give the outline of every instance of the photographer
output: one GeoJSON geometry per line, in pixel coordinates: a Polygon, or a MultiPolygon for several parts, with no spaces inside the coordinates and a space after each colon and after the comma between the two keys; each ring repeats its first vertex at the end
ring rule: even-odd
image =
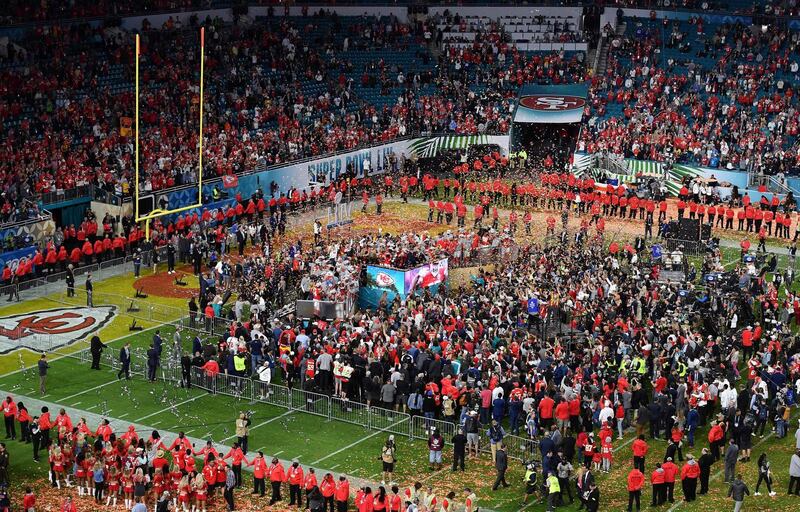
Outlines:
{"type": "Polygon", "coordinates": [[[242,451],[246,454],[248,451],[248,443],[249,427],[251,424],[251,410],[246,412],[241,412],[235,423],[235,433],[237,437],[237,441],[242,451]]]}

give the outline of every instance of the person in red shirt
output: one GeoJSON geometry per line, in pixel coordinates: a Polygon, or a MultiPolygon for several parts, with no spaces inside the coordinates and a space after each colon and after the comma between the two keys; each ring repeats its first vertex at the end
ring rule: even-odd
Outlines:
{"type": "Polygon", "coordinates": [[[16,404],[10,394],[3,403],[3,410],[6,432],[6,439],[16,440],[16,429],[15,422],[18,409],[16,404]]]}
{"type": "Polygon", "coordinates": [[[642,434],[634,441],[632,446],[633,456],[633,466],[641,471],[643,471],[645,467],[645,457],[649,449],[649,447],[645,440],[645,436],[642,434]]]}
{"type": "Polygon", "coordinates": [[[271,483],[272,493],[269,505],[272,506],[278,501],[282,501],[281,490],[282,483],[286,481],[287,479],[286,473],[283,466],[280,462],[278,458],[274,457],[273,458],[270,465],[267,470],[267,474],[269,477],[271,483]]]}
{"type": "Polygon", "coordinates": [[[553,422],[553,414],[555,403],[553,399],[549,396],[545,395],[540,402],[538,406],[539,413],[540,417],[540,422],[543,430],[548,431],[553,422]]]}
{"type": "Polygon", "coordinates": [[[304,473],[303,468],[299,465],[299,461],[294,460],[289,468],[287,472],[287,477],[289,485],[290,507],[296,504],[298,507],[302,507],[303,498],[302,500],[301,487],[304,482],[304,473]]]}
{"type": "Polygon", "coordinates": [[[677,466],[673,462],[671,457],[667,457],[666,462],[663,463],[661,467],[664,472],[664,483],[666,495],[666,499],[671,503],[674,503],[674,488],[676,477],[678,470],[677,466]]]}
{"type": "Polygon", "coordinates": [[[690,453],[687,457],[687,461],[682,467],[680,475],[682,483],[682,488],[685,499],[688,503],[696,499],[697,481],[700,475],[700,468],[693,456],[690,453]]]}
{"type": "Polygon", "coordinates": [[[339,481],[336,485],[336,488],[334,494],[334,499],[336,506],[336,512],[346,512],[348,508],[348,504],[350,493],[350,487],[349,482],[346,477],[343,475],[339,477],[339,481]]]}
{"type": "Polygon", "coordinates": [[[651,473],[652,499],[651,506],[661,506],[666,500],[665,477],[665,473],[660,463],[657,463],[655,470],[651,473]]]}
{"type": "Polygon", "coordinates": [[[36,501],[36,497],[31,488],[26,486],[25,490],[25,494],[23,500],[23,506],[22,508],[24,512],[27,512],[35,509],[36,501]]]}
{"type": "Polygon", "coordinates": [[[334,496],[336,489],[336,484],[331,473],[326,473],[319,485],[319,489],[323,497],[324,502],[324,506],[323,510],[327,511],[329,506],[331,511],[335,510],[334,507],[334,496]]]}
{"type": "Polygon", "coordinates": [[[555,415],[559,428],[564,435],[569,425],[570,414],[569,411],[569,405],[566,400],[562,398],[559,403],[555,408],[555,415]]]}
{"type": "Polygon", "coordinates": [[[632,512],[633,505],[635,501],[637,512],[639,512],[641,507],[640,503],[641,499],[641,490],[644,484],[644,475],[639,469],[633,468],[629,473],[627,477],[627,487],[629,495],[627,511],[632,512]]]}
{"type": "Polygon", "coordinates": [[[267,472],[267,465],[262,451],[258,451],[256,456],[248,465],[253,467],[254,483],[254,487],[253,494],[259,494],[262,498],[265,494],[265,479],[267,472]]]}

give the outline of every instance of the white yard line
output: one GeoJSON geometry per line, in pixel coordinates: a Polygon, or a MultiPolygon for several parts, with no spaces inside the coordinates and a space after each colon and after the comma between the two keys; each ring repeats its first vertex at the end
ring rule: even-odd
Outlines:
{"type": "Polygon", "coordinates": [[[125,413],[118,415],[117,418],[121,419],[128,416],[129,413],[125,413]]]}
{"type": "Polygon", "coordinates": [[[311,463],[312,465],[316,465],[320,462],[336,455],[350,449],[355,446],[369,439],[378,435],[386,432],[391,426],[384,429],[379,430],[352,443],[323,457],[311,463]]]}
{"type": "MultiPolygon", "coordinates": [[[[291,414],[295,412],[294,410],[289,410],[284,413],[278,416],[271,418],[252,427],[248,430],[252,431],[279,419],[291,414]]],[[[237,437],[235,434],[220,441],[222,444],[226,441],[237,437]]],[[[282,451],[277,453],[283,453],[282,451]]],[[[278,454],[273,454],[276,455],[278,454]]]]}
{"type": "MultiPolygon", "coordinates": [[[[171,410],[173,406],[171,406],[142,417],[135,420],[136,423],[140,423],[144,420],[163,413],[171,410]]],[[[194,401],[202,397],[208,396],[205,394],[199,394],[199,395],[181,402],[175,405],[174,407],[178,407],[194,401]]]]}
{"type": "Polygon", "coordinates": [[[66,397],[58,401],[62,402],[66,402],[74,398],[79,396],[96,390],[106,386],[116,381],[110,381],[82,391],[66,397]]]}

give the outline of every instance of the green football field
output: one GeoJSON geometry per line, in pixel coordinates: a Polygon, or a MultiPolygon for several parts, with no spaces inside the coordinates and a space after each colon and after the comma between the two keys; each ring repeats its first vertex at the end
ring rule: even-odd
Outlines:
{"type": "MultiPolygon", "coordinates": [[[[38,396],[38,379],[31,368],[0,376],[0,392],[17,397],[27,397],[109,418],[116,432],[125,431],[129,423],[146,426],[140,434],[146,436],[156,428],[171,442],[170,433],[181,431],[194,438],[228,444],[234,441],[234,420],[240,411],[251,410],[254,418],[249,441],[251,455],[256,450],[288,460],[298,459],[304,466],[346,474],[373,482],[381,480],[379,454],[388,433],[276,406],[223,395],[214,395],[197,388],[187,390],[163,381],[151,384],[138,375],[129,381],[117,380],[116,371],[110,368],[104,356],[104,370],[92,371],[87,363],[73,357],[62,357],[51,362],[47,395],[38,396]]],[[[520,509],[523,470],[520,462],[512,461],[508,477],[511,487],[492,492],[494,472],[487,454],[478,460],[468,460],[466,473],[452,473],[446,463],[452,460],[450,451],[445,450],[445,469],[437,472],[429,470],[425,442],[396,435],[399,447],[396,480],[404,486],[418,480],[433,487],[440,496],[453,489],[460,499],[466,486],[476,488],[482,509],[515,512],[520,509]]],[[[785,495],[788,478],[788,465],[794,444],[794,423],[788,438],[776,440],[769,431],[763,439],[755,437],[751,462],[740,464],[739,469],[753,489],[757,476],[756,460],[761,452],[767,452],[771,459],[779,497],[764,496],[750,498],[746,503],[747,510],[773,510],[796,507],[800,500],[785,495]]],[[[621,510],[628,504],[625,480],[631,459],[632,436],[629,432],[623,440],[615,442],[614,464],[611,473],[598,475],[604,510],[621,510]]],[[[660,507],[665,510],[720,510],[730,507],[718,464],[712,471],[711,493],[694,503],[660,507]]],[[[46,469],[33,464],[29,446],[9,441],[13,473],[43,474],[46,469]]],[[[106,357],[114,356],[126,339],[131,341],[137,358],[149,343],[155,330],[148,330],[111,342],[106,357]]],[[[647,474],[662,456],[667,444],[663,441],[649,441],[651,451],[647,459],[647,474]]],[[[172,344],[172,326],[159,327],[167,348],[172,344]]],[[[701,447],[707,445],[703,429],[694,450],[683,450],[699,456],[701,447]]],[[[545,510],[544,503],[535,502],[524,509],[534,511],[545,510]]],[[[646,487],[643,498],[649,504],[651,494],[646,487]]],[[[183,339],[187,349],[190,339],[183,339]]]]}

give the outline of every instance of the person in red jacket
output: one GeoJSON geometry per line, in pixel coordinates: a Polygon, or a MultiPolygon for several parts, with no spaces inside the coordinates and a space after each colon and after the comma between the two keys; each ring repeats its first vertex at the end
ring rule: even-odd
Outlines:
{"type": "Polygon", "coordinates": [[[97,239],[93,245],[93,251],[95,256],[98,263],[102,261],[104,251],[104,247],[101,239],[97,239]]]}
{"type": "Polygon", "coordinates": [[[660,506],[666,501],[665,484],[665,473],[660,463],[657,463],[655,469],[651,474],[652,496],[651,506],[660,506]]]}
{"type": "Polygon", "coordinates": [[[299,464],[299,460],[294,460],[289,468],[287,472],[287,477],[289,485],[290,500],[289,507],[296,505],[302,507],[303,498],[302,497],[301,490],[304,480],[304,473],[303,469],[299,464]]]}
{"type": "Polygon", "coordinates": [[[637,439],[633,443],[632,447],[633,455],[633,466],[643,472],[645,467],[645,457],[649,449],[649,448],[645,440],[645,435],[639,435],[637,439]]]}
{"type": "Polygon", "coordinates": [[[694,459],[693,455],[689,454],[687,457],[687,461],[682,467],[680,475],[682,483],[682,488],[685,499],[688,503],[696,499],[697,482],[700,475],[700,467],[694,459]]]}
{"type": "Polygon", "coordinates": [[[336,505],[336,512],[347,512],[350,493],[350,484],[346,477],[342,475],[339,477],[339,481],[336,485],[334,496],[334,500],[336,505]]]}
{"type": "Polygon", "coordinates": [[[256,456],[248,465],[253,467],[254,483],[254,487],[253,494],[258,494],[263,498],[265,494],[265,479],[267,472],[267,464],[262,451],[258,451],[256,456]]]}
{"type": "Polygon", "coordinates": [[[272,506],[278,501],[282,501],[281,490],[282,483],[287,480],[286,473],[283,466],[280,462],[278,458],[274,457],[273,458],[270,465],[267,470],[268,475],[271,483],[272,493],[269,505],[272,506]]]}
{"type": "Polygon", "coordinates": [[[628,512],[632,512],[633,505],[635,501],[637,512],[639,512],[641,508],[641,490],[644,484],[644,475],[639,469],[633,468],[629,473],[627,477],[627,487],[629,495],[627,510],[628,512]]]}
{"type": "MultiPolygon", "coordinates": [[[[45,257],[45,268],[47,273],[55,273],[55,267],[58,261],[58,255],[55,249],[49,249],[45,257]]],[[[66,251],[65,256],[66,258],[66,251]]]]}
{"type": "Polygon", "coordinates": [[[332,512],[334,511],[334,496],[336,489],[336,485],[332,473],[326,473],[320,483],[319,488],[324,500],[324,506],[323,510],[327,511],[329,506],[332,512]]]}
{"type": "Polygon", "coordinates": [[[16,430],[15,421],[17,413],[17,406],[10,394],[3,403],[2,405],[5,424],[6,432],[6,439],[16,440],[16,430]]]}
{"type": "Polygon", "coordinates": [[[666,498],[670,503],[674,503],[674,489],[676,477],[678,472],[678,468],[673,462],[671,457],[667,457],[666,461],[660,466],[664,472],[664,482],[666,498]]]}

